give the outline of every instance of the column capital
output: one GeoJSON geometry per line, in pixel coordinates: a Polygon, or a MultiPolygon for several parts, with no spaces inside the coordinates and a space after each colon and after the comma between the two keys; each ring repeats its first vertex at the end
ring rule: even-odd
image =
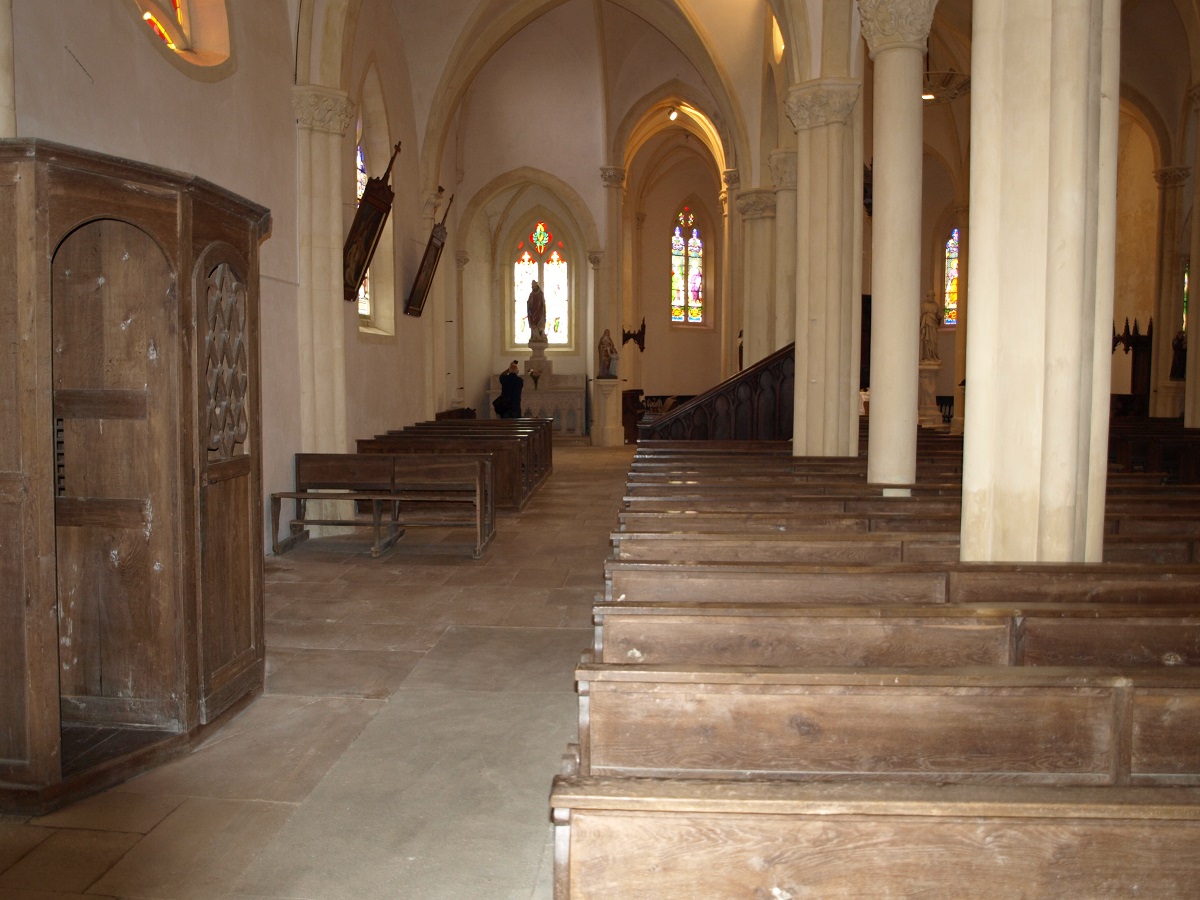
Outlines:
{"type": "Polygon", "coordinates": [[[857,0],[861,22],[861,31],[873,58],[880,52],[891,49],[910,48],[925,52],[937,0],[857,0]]]}
{"type": "Polygon", "coordinates": [[[356,108],[346,92],[317,85],[297,85],[292,89],[292,103],[296,121],[301,126],[326,133],[342,135],[354,120],[356,108]]]}
{"type": "Polygon", "coordinates": [[[857,102],[861,86],[857,80],[841,80],[825,79],[802,83],[789,89],[785,103],[787,114],[797,132],[833,124],[846,124],[857,102]]]}
{"type": "Polygon", "coordinates": [[[589,250],[587,253],[587,257],[590,264],[594,270],[598,270],[603,260],[604,255],[603,251],[595,250],[589,250]]]}
{"type": "Polygon", "coordinates": [[[455,256],[456,267],[460,270],[465,269],[470,260],[468,252],[464,250],[457,250],[455,256]]]}
{"type": "Polygon", "coordinates": [[[602,166],[600,169],[601,178],[605,187],[610,188],[623,188],[627,171],[622,167],[616,166],[602,166]]]}
{"type": "Polygon", "coordinates": [[[441,205],[444,198],[444,192],[440,188],[438,191],[429,193],[426,197],[423,204],[423,212],[426,218],[434,218],[441,205]]]}
{"type": "Polygon", "coordinates": [[[768,163],[772,178],[773,184],[776,190],[796,190],[797,184],[797,156],[795,150],[783,149],[776,149],[769,154],[768,163]]]}
{"type": "Polygon", "coordinates": [[[1156,182],[1160,188],[1166,189],[1177,188],[1183,185],[1191,175],[1191,167],[1184,166],[1156,168],[1153,173],[1156,182]]]}
{"type": "Polygon", "coordinates": [[[1187,96],[1191,109],[1194,111],[1200,110],[1200,83],[1191,85],[1187,92],[1187,96]]]}
{"type": "Polygon", "coordinates": [[[741,190],[736,199],[736,205],[743,218],[747,220],[755,219],[774,218],[776,211],[776,200],[774,190],[762,189],[741,190]]]}
{"type": "Polygon", "coordinates": [[[738,169],[734,168],[730,168],[723,171],[723,182],[727,190],[736,191],[740,185],[740,173],[738,169]]]}

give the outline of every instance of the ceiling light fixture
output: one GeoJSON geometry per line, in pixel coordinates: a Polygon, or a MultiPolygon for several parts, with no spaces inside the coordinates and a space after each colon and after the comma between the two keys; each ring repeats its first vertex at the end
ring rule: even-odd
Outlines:
{"type": "Polygon", "coordinates": [[[679,114],[677,109],[673,107],[669,107],[668,117],[670,121],[675,121],[678,117],[679,114]]]}

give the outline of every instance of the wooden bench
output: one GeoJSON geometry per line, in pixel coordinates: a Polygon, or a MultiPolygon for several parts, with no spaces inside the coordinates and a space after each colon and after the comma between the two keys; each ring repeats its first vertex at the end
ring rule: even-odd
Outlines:
{"type": "Polygon", "coordinates": [[[407,526],[468,527],[474,529],[473,557],[479,558],[495,534],[494,492],[491,454],[456,455],[378,454],[295,454],[295,490],[271,494],[273,548],[280,555],[309,536],[307,525],[360,526],[369,525],[373,530],[372,557],[395,545],[407,526]],[[279,523],[283,499],[295,500],[295,516],[289,523],[289,537],[279,540],[279,523]],[[333,516],[327,512],[332,503],[347,505],[346,513],[333,516]],[[310,517],[308,503],[322,500],[322,513],[310,517]],[[368,504],[372,514],[367,521],[357,512],[360,504],[368,504]]]}
{"type": "Polygon", "coordinates": [[[521,510],[533,494],[535,487],[531,473],[526,474],[523,466],[521,438],[504,436],[492,438],[478,438],[449,435],[440,437],[415,434],[388,434],[355,441],[360,455],[379,454],[391,455],[400,454],[434,455],[449,456],[467,454],[490,453],[492,457],[496,508],[513,511],[521,510]]]}
{"type": "Polygon", "coordinates": [[[575,671],[580,698],[579,775],[709,778],[779,778],[1130,785],[1200,785],[1200,668],[976,667],[928,668],[782,668],[679,665],[610,665],[584,662],[575,671]]]}
{"type": "Polygon", "coordinates": [[[541,483],[553,471],[553,419],[528,417],[517,419],[487,419],[419,422],[405,427],[400,433],[414,432],[438,434],[473,435],[478,434],[485,436],[504,434],[528,438],[531,449],[531,461],[537,482],[541,483]]]}
{"type": "Polygon", "coordinates": [[[1194,896],[1200,880],[1200,789],[860,783],[856,784],[557,777],[549,800],[555,827],[555,900],[651,900],[655,898],[787,898],[910,897],[983,900],[1194,896]]]}
{"type": "Polygon", "coordinates": [[[605,602],[653,603],[672,602],[728,604],[738,599],[757,604],[825,605],[844,604],[866,605],[947,603],[952,604],[1020,604],[1046,602],[1073,603],[1104,602],[1197,604],[1200,600],[1200,566],[1164,567],[1146,564],[968,563],[890,565],[865,567],[777,563],[636,561],[610,559],[605,562],[605,602]]]}
{"type": "Polygon", "coordinates": [[[599,603],[594,608],[594,657],[605,664],[736,666],[958,666],[981,665],[1036,666],[1200,666],[1200,603],[1158,605],[1092,602],[1007,605],[967,604],[797,606],[759,603],[747,600],[727,603],[599,603]]]}

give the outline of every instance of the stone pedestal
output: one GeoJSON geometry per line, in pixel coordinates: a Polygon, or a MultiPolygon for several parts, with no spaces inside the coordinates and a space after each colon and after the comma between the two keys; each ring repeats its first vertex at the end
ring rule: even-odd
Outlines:
{"type": "Polygon", "coordinates": [[[936,399],[936,385],[942,365],[941,360],[922,360],[919,365],[918,408],[918,424],[923,427],[939,427],[943,425],[943,417],[936,399]]]}
{"type": "Polygon", "coordinates": [[[594,387],[593,399],[594,405],[594,426],[592,434],[592,443],[596,446],[620,446],[624,444],[624,431],[622,423],[622,403],[621,380],[614,378],[599,378],[593,381],[594,387]]]}

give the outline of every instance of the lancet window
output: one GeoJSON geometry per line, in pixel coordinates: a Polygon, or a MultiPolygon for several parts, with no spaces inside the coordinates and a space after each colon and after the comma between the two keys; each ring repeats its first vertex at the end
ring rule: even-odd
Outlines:
{"type": "Polygon", "coordinates": [[[545,221],[538,221],[527,237],[517,241],[515,260],[513,264],[513,292],[512,323],[514,344],[518,346],[528,344],[531,334],[527,312],[527,301],[534,281],[538,281],[546,300],[546,335],[549,345],[567,345],[570,341],[570,286],[567,253],[563,240],[556,239],[545,221]]]}
{"type": "Polygon", "coordinates": [[[686,205],[678,214],[675,227],[671,237],[671,321],[675,323],[702,324],[704,320],[704,245],[692,211],[686,205]]]}

